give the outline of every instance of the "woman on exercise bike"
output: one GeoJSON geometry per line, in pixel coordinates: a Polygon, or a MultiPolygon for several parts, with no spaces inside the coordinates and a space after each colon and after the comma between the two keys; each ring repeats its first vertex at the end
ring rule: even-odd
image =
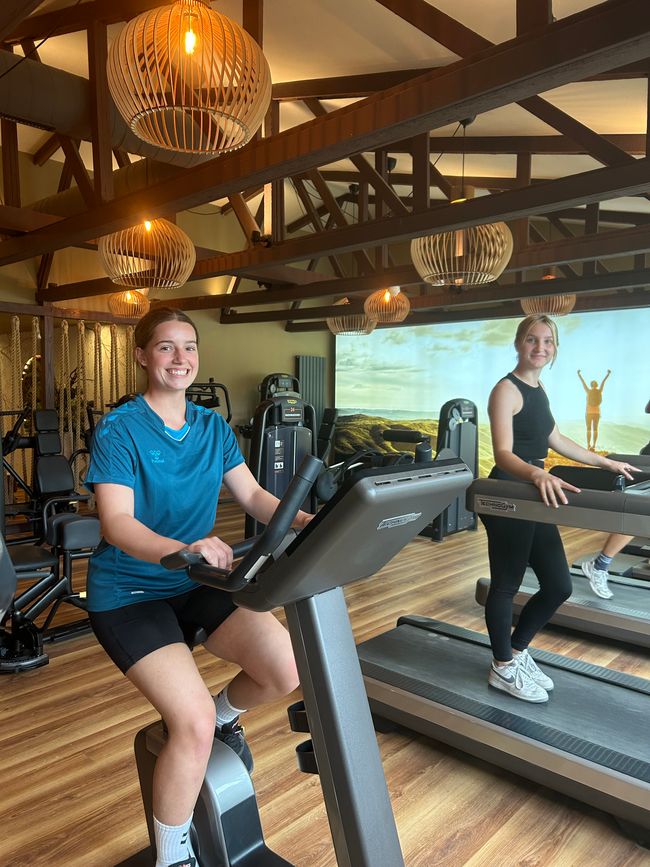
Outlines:
{"type": "MultiPolygon", "coordinates": [[[[233,433],[221,416],[187,400],[184,392],[198,375],[198,334],[192,321],[181,311],[160,307],[146,315],[135,328],[136,360],[147,376],[146,390],[104,417],[96,429],[87,481],[94,489],[103,533],[102,543],[91,559],[88,576],[88,605],[94,633],[113,661],[159,712],[167,725],[168,740],[156,763],[153,786],[153,808],[158,867],[194,863],[189,833],[194,808],[215,736],[230,746],[251,771],[253,761],[238,719],[244,710],[286,695],[299,683],[288,633],[271,613],[259,613],[236,607],[229,592],[195,584],[184,572],[170,572],[159,565],[162,556],[184,548],[200,553],[208,563],[229,570],[233,558],[231,548],[213,532],[222,481],[243,510],[267,524],[279,501],[260,487],[245,464],[233,433]],[[202,626],[208,635],[204,647],[214,655],[240,666],[240,673],[213,699],[184,640],[184,633],[202,626]]],[[[312,516],[300,511],[293,525],[303,527],[312,516]]]]}

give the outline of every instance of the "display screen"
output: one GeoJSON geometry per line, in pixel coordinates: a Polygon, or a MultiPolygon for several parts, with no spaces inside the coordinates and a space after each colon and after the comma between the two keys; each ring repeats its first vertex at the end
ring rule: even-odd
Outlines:
{"type": "MultiPolygon", "coordinates": [[[[395,423],[430,433],[435,450],[439,414],[443,403],[462,397],[476,404],[479,430],[479,455],[480,475],[486,475],[493,463],[487,409],[489,393],[497,381],[517,365],[513,337],[520,319],[488,320],[483,321],[376,330],[368,336],[336,337],[336,405],[338,412],[336,450],[341,456],[371,445],[393,452],[400,444],[384,444],[380,432],[395,423]]],[[[541,377],[560,431],[586,447],[590,445],[600,452],[638,453],[650,438],[650,416],[644,412],[650,397],[650,308],[573,314],[557,319],[560,343],[556,364],[545,368],[541,377]],[[592,417],[597,404],[598,430],[595,445],[587,440],[587,408],[589,399],[592,417]]]]}

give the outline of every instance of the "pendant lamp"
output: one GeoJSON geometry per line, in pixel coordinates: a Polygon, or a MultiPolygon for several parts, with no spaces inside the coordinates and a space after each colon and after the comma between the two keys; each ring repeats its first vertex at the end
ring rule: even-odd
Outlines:
{"type": "Polygon", "coordinates": [[[400,287],[391,287],[376,291],[366,298],[364,305],[364,312],[370,320],[386,324],[402,322],[408,315],[410,311],[410,303],[408,298],[401,292],[400,287]]]}
{"type": "Polygon", "coordinates": [[[111,313],[117,317],[135,318],[139,318],[148,312],[150,308],[150,302],[146,295],[135,289],[128,289],[109,295],[108,304],[111,313]]]}
{"type": "Polygon", "coordinates": [[[328,317],[326,320],[329,330],[335,335],[354,336],[358,336],[370,334],[374,329],[377,323],[369,318],[365,313],[357,312],[345,314],[344,309],[346,305],[350,305],[349,299],[344,298],[334,303],[343,307],[341,314],[335,317],[328,317]]]}
{"type": "MultiPolygon", "coordinates": [[[[413,239],[410,250],[413,263],[421,278],[426,282],[436,286],[447,285],[459,291],[465,286],[481,285],[496,280],[504,270],[512,254],[513,240],[510,230],[504,222],[486,224],[438,233],[413,239]]],[[[455,204],[466,201],[465,172],[465,129],[474,119],[470,118],[460,122],[463,127],[463,145],[460,195],[450,203],[455,204]]]]}
{"type": "Polygon", "coordinates": [[[164,219],[148,220],[128,228],[100,238],[98,244],[98,250],[104,267],[111,280],[115,283],[135,289],[174,290],[185,284],[193,269],[196,259],[196,251],[190,238],[179,227],[164,219]]]}
{"type": "Polygon", "coordinates": [[[546,314],[550,316],[562,316],[571,312],[575,306],[576,300],[576,294],[557,294],[559,295],[531,297],[519,300],[523,311],[526,315],[537,314],[546,314]]]}
{"type": "Polygon", "coordinates": [[[129,21],[111,45],[107,65],[107,77],[111,95],[120,113],[135,135],[149,144],[182,153],[221,154],[240,148],[250,140],[261,125],[271,101],[271,78],[268,64],[260,47],[243,28],[226,16],[212,10],[207,0],[177,0],[170,5],[154,8],[129,21]]]}

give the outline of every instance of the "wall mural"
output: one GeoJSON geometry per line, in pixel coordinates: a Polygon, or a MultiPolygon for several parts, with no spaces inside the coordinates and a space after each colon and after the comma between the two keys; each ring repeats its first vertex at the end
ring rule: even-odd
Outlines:
{"type": "MultiPolygon", "coordinates": [[[[435,447],[439,410],[448,399],[465,398],[476,404],[478,410],[480,475],[487,475],[493,462],[487,411],[487,398],[496,381],[515,366],[516,358],[512,341],[519,320],[507,319],[378,330],[365,337],[336,337],[336,404],[338,411],[336,454],[349,454],[363,447],[379,447],[386,451],[407,450],[398,444],[383,443],[382,430],[399,425],[430,433],[435,447]]],[[[557,319],[560,341],[557,362],[541,376],[560,430],[582,445],[604,454],[609,452],[638,453],[650,438],[650,416],[644,413],[650,396],[650,308],[574,314],[557,319]]],[[[548,465],[565,460],[551,454],[548,465]]]]}

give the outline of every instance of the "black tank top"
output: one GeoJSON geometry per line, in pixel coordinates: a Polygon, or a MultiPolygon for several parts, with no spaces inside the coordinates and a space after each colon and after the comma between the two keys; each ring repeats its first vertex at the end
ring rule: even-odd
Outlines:
{"type": "Polygon", "coordinates": [[[521,393],[523,400],[523,405],[521,410],[513,416],[513,453],[524,461],[542,461],[548,455],[548,438],[556,425],[551,412],[548,397],[542,386],[533,387],[516,377],[512,372],[503,377],[513,383],[521,393]]]}

